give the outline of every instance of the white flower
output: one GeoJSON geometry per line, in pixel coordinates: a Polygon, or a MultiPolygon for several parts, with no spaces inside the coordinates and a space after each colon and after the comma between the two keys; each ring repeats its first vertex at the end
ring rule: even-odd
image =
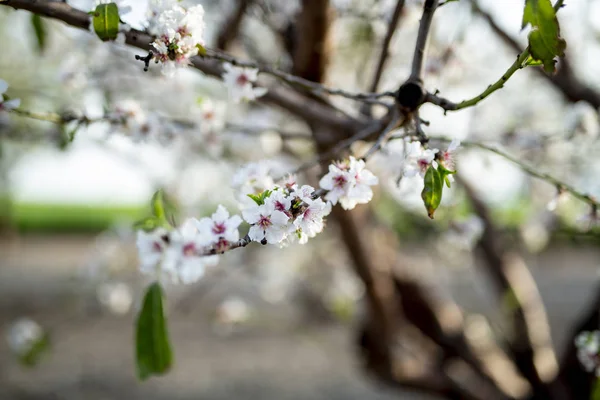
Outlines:
{"type": "MultiPolygon", "coordinates": [[[[455,164],[454,155],[459,147],[461,142],[457,139],[453,139],[446,150],[441,152],[441,157],[442,165],[447,169],[451,170],[455,170],[455,164]]],[[[452,178],[452,175],[447,176],[452,178]]]]}
{"type": "Polygon", "coordinates": [[[275,205],[273,201],[268,201],[263,204],[247,209],[242,212],[243,218],[251,225],[248,235],[254,241],[261,242],[264,240],[268,243],[272,244],[279,243],[286,237],[289,231],[288,221],[289,217],[283,212],[275,209],[275,205]]]}
{"type": "Polygon", "coordinates": [[[331,212],[331,203],[327,203],[319,198],[315,200],[310,200],[307,202],[308,206],[298,215],[294,221],[294,226],[297,228],[296,231],[299,235],[299,243],[303,244],[307,242],[308,238],[313,238],[324,229],[324,222],[323,218],[331,212]]]}
{"type": "Polygon", "coordinates": [[[219,102],[215,102],[210,99],[203,99],[199,107],[201,124],[200,127],[203,134],[211,132],[220,131],[224,128],[225,122],[225,105],[219,102]]]}
{"type": "Polygon", "coordinates": [[[223,64],[224,72],[222,76],[224,82],[229,91],[229,95],[235,103],[239,103],[242,100],[251,101],[266,94],[267,90],[266,88],[253,87],[253,83],[257,80],[259,69],[236,67],[227,62],[223,64]]]}
{"type": "Polygon", "coordinates": [[[284,193],[282,189],[278,187],[271,194],[265,201],[272,204],[274,209],[277,211],[283,212],[285,214],[289,217],[291,217],[291,211],[290,213],[291,203],[291,198],[284,193]]]}
{"type": "Polygon", "coordinates": [[[293,174],[288,174],[282,181],[282,187],[286,189],[289,192],[293,192],[293,191],[297,190],[298,185],[297,184],[297,177],[293,174]]]}
{"type": "Polygon", "coordinates": [[[142,230],[137,230],[136,246],[137,246],[141,272],[148,275],[152,275],[157,271],[157,267],[161,260],[169,242],[169,235],[167,229],[159,228],[151,232],[146,232],[142,230]]]}
{"type": "Polygon", "coordinates": [[[417,172],[422,177],[424,177],[425,173],[430,165],[435,161],[435,157],[439,150],[437,149],[424,149],[419,141],[408,143],[406,159],[405,159],[403,175],[407,177],[413,177],[417,175],[417,172]]]}
{"type": "Polygon", "coordinates": [[[342,207],[347,210],[353,209],[358,204],[363,204],[367,203],[372,199],[373,193],[370,186],[376,185],[379,179],[366,169],[364,160],[357,160],[351,155],[349,161],[344,163],[330,164],[328,173],[320,180],[320,187],[328,191],[324,198],[334,205],[339,201],[342,207]]]}
{"type": "Polygon", "coordinates": [[[157,135],[160,129],[160,121],[155,117],[145,112],[139,103],[134,100],[128,99],[118,101],[114,105],[113,110],[109,112],[107,116],[113,128],[125,135],[130,137],[133,141],[138,142],[148,139],[157,135]]]}
{"type": "Polygon", "coordinates": [[[9,86],[7,82],[1,79],[0,80],[0,111],[3,110],[11,110],[19,107],[22,100],[18,99],[12,99],[6,100],[4,95],[7,90],[9,86]]]}
{"type": "Polygon", "coordinates": [[[329,192],[325,195],[325,199],[335,205],[341,197],[345,196],[352,182],[352,177],[347,169],[346,165],[339,163],[334,163],[329,165],[329,173],[322,177],[319,183],[321,187],[329,192]]]}
{"type": "Polygon", "coordinates": [[[153,53],[154,59],[163,64],[162,72],[166,75],[172,75],[178,68],[190,65],[190,58],[198,54],[199,47],[204,46],[204,9],[200,4],[186,9],[176,2],[169,2],[160,4],[151,5],[149,26],[148,31],[157,38],[151,45],[157,50],[153,53]]]}
{"type": "Polygon", "coordinates": [[[270,174],[272,166],[271,162],[263,161],[255,163],[249,163],[239,168],[237,172],[234,175],[232,181],[232,186],[237,193],[237,198],[243,208],[256,205],[247,195],[250,194],[258,194],[263,192],[264,190],[271,189],[275,186],[274,181],[270,174]]]}
{"type": "Polygon", "coordinates": [[[238,228],[242,221],[241,217],[237,215],[230,217],[228,212],[224,206],[219,205],[216,212],[212,214],[211,218],[205,217],[200,220],[195,222],[199,233],[199,242],[204,246],[215,246],[216,252],[224,252],[230,245],[239,240],[239,233],[238,228]]]}
{"type": "Polygon", "coordinates": [[[20,356],[23,356],[30,352],[35,344],[42,340],[44,335],[44,331],[39,324],[32,320],[27,318],[22,318],[11,325],[7,333],[7,341],[10,348],[14,353],[20,356]]]}
{"type": "Polygon", "coordinates": [[[291,196],[299,198],[302,202],[308,203],[313,200],[312,196],[316,189],[309,185],[303,185],[302,187],[298,188],[291,192],[291,196]]]}
{"type": "Polygon", "coordinates": [[[592,332],[586,331],[581,332],[575,339],[575,345],[577,349],[577,355],[578,359],[586,371],[589,372],[595,371],[596,376],[600,376],[600,331],[596,330],[592,332]]]}
{"type": "Polygon", "coordinates": [[[158,229],[150,233],[138,231],[137,242],[141,272],[158,279],[169,279],[174,283],[194,283],[204,275],[205,267],[217,265],[218,257],[204,255],[206,249],[201,243],[196,226],[197,222],[195,219],[188,219],[176,230],[167,233],[164,229],[158,229]]]}

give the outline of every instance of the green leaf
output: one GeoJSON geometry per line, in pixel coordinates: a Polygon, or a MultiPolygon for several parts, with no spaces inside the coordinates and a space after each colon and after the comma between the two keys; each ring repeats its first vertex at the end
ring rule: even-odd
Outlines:
{"type": "Polygon", "coordinates": [[[262,205],[265,203],[265,199],[269,197],[272,193],[274,191],[270,190],[266,190],[259,194],[247,194],[247,196],[253,200],[254,200],[257,205],[262,205]]]}
{"type": "Polygon", "coordinates": [[[160,222],[159,226],[163,226],[168,227],[174,224],[174,218],[176,211],[176,207],[171,199],[166,195],[162,189],[158,189],[153,195],[151,201],[151,211],[153,216],[160,222]]]}
{"type": "Polygon", "coordinates": [[[591,395],[590,400],[600,400],[600,378],[596,378],[596,379],[592,388],[592,392],[591,395]]]}
{"type": "Polygon", "coordinates": [[[119,27],[119,14],[117,5],[113,2],[108,4],[99,4],[95,10],[92,17],[94,30],[98,37],[103,41],[115,40],[117,38],[119,27]]]}
{"type": "Polygon", "coordinates": [[[144,297],[143,306],[138,318],[136,332],[136,355],[138,376],[142,381],[153,375],[163,375],[169,370],[172,364],[172,352],[169,340],[165,317],[163,307],[163,294],[159,283],[155,282],[148,289],[144,297]]]}
{"type": "Polygon", "coordinates": [[[207,55],[206,54],[206,48],[200,44],[197,44],[196,47],[198,50],[198,55],[203,56],[207,55]]]}
{"type": "Polygon", "coordinates": [[[439,171],[432,166],[429,166],[424,177],[424,187],[421,196],[429,217],[433,220],[435,211],[439,207],[442,198],[443,184],[443,176],[439,171]]]}
{"type": "Polygon", "coordinates": [[[530,23],[533,29],[528,36],[529,40],[529,49],[533,59],[541,61],[546,72],[551,73],[555,70],[556,57],[563,57],[566,46],[565,40],[560,37],[560,30],[558,21],[556,17],[556,13],[552,5],[550,0],[526,0],[522,24],[523,29],[530,23]]]}
{"type": "Polygon", "coordinates": [[[38,49],[40,53],[44,51],[46,47],[46,40],[47,32],[44,20],[43,21],[39,14],[32,14],[31,19],[31,23],[36,37],[38,49]]]}
{"type": "Polygon", "coordinates": [[[149,217],[147,217],[134,223],[134,229],[139,230],[139,229],[143,230],[147,232],[151,232],[160,227],[163,226],[163,221],[153,216],[149,217]]]}
{"type": "Polygon", "coordinates": [[[31,348],[25,353],[20,357],[20,362],[24,365],[28,367],[32,367],[37,365],[43,355],[49,350],[50,346],[50,341],[48,333],[44,333],[42,337],[32,344],[31,348]]]}

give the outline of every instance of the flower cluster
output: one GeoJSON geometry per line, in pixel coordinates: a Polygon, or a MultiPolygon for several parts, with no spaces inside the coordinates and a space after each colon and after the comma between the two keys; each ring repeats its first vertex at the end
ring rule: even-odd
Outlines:
{"type": "Polygon", "coordinates": [[[276,186],[272,190],[268,190],[257,196],[252,196],[256,204],[244,210],[242,214],[244,219],[251,225],[248,235],[251,240],[267,244],[286,244],[293,241],[297,238],[302,245],[324,229],[324,217],[330,213],[331,206],[319,198],[313,198],[314,188],[307,184],[299,188],[295,185],[282,187],[276,186]]]}
{"type": "Polygon", "coordinates": [[[149,12],[149,21],[148,32],[157,38],[152,44],[156,51],[153,55],[156,62],[161,62],[163,67],[162,71],[166,75],[173,75],[178,67],[186,67],[190,62],[190,58],[198,54],[199,50],[204,47],[204,9],[200,4],[186,9],[178,1],[164,0],[157,0],[150,5],[149,12]]]}
{"type": "Polygon", "coordinates": [[[275,186],[274,180],[270,175],[273,166],[270,162],[262,161],[261,162],[249,163],[239,169],[235,174],[232,181],[232,187],[238,194],[237,199],[241,204],[242,210],[246,206],[253,206],[255,203],[247,196],[252,193],[252,195],[261,193],[266,190],[271,189],[275,186]]]}
{"type": "Polygon", "coordinates": [[[378,178],[365,168],[365,162],[362,160],[358,160],[351,156],[348,161],[334,163],[329,166],[329,171],[320,181],[320,187],[329,192],[325,195],[325,199],[334,205],[339,202],[344,209],[349,210],[353,209],[358,204],[364,204],[369,202],[372,198],[373,192],[370,186],[378,184],[378,178]]]}
{"type": "Polygon", "coordinates": [[[0,110],[11,110],[20,107],[20,99],[9,99],[5,96],[5,92],[6,92],[9,86],[7,82],[1,79],[0,80],[0,110]]]}
{"type": "Polygon", "coordinates": [[[229,95],[234,102],[238,103],[243,100],[246,101],[251,101],[267,93],[267,89],[253,86],[257,79],[258,75],[258,69],[237,67],[229,63],[223,63],[224,72],[222,77],[225,84],[228,89],[229,95]]]}
{"type": "MultiPolygon", "coordinates": [[[[406,142],[406,151],[402,174],[406,177],[413,177],[419,174],[422,178],[431,164],[436,169],[439,163],[445,168],[451,171],[455,170],[454,154],[460,145],[460,141],[456,140],[452,140],[447,149],[442,152],[436,148],[432,149],[425,149],[420,142],[416,141],[410,142],[406,142]]],[[[452,175],[448,175],[448,178],[452,183],[453,179],[452,175]]]]}
{"type": "Polygon", "coordinates": [[[27,318],[22,318],[11,325],[7,333],[7,337],[6,337],[10,350],[18,356],[23,357],[32,351],[33,347],[43,339],[45,334],[41,326],[36,322],[27,318]]]}
{"type": "Polygon", "coordinates": [[[194,218],[187,219],[179,228],[170,231],[164,228],[158,228],[151,232],[137,231],[137,244],[140,261],[140,268],[143,273],[162,279],[168,279],[175,283],[192,283],[198,281],[204,274],[206,268],[217,264],[218,258],[215,254],[226,250],[239,239],[238,227],[242,221],[238,215],[231,217],[223,206],[219,206],[218,210],[209,218],[204,218],[199,221],[194,218]]]}
{"type": "Polygon", "coordinates": [[[594,372],[596,376],[600,376],[600,331],[597,330],[592,332],[586,331],[581,332],[575,339],[575,345],[577,348],[577,356],[579,361],[587,372],[594,372]]]}
{"type": "Polygon", "coordinates": [[[347,210],[372,200],[373,193],[371,187],[377,183],[377,178],[365,168],[365,162],[351,157],[346,161],[332,164],[328,174],[321,179],[319,191],[309,185],[298,186],[294,175],[289,176],[276,185],[270,174],[273,165],[267,162],[251,163],[241,168],[234,176],[233,185],[237,190],[241,201],[242,217],[251,226],[245,238],[241,240],[238,229],[243,220],[237,215],[231,216],[221,204],[212,216],[198,220],[191,218],[185,221],[178,229],[169,230],[161,227],[151,232],[137,231],[137,243],[142,273],[165,278],[174,282],[191,283],[201,278],[206,268],[217,264],[217,255],[233,248],[243,246],[252,241],[283,246],[295,241],[303,244],[324,230],[326,216],[331,212],[332,205],[339,203],[347,210]]]}

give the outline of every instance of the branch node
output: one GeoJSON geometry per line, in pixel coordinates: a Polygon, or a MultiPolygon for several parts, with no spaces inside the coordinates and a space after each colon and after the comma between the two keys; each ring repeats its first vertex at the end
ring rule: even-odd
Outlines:
{"type": "MultiPolygon", "coordinates": [[[[138,60],[144,62],[144,70],[146,73],[149,69],[149,64],[153,57],[153,52],[150,50],[147,56],[143,57],[139,55],[135,55],[135,60],[138,60]]],[[[158,60],[155,61],[158,62],[158,60]]]]}

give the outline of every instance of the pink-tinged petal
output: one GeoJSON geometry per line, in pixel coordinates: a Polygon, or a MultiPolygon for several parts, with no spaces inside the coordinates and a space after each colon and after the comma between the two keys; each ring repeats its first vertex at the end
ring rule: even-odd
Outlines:
{"type": "Polygon", "coordinates": [[[229,217],[229,213],[225,207],[221,205],[219,205],[216,212],[212,214],[212,220],[216,222],[225,222],[229,217]]]}
{"type": "Polygon", "coordinates": [[[286,230],[279,228],[271,228],[265,231],[265,237],[268,243],[270,243],[274,244],[279,243],[285,238],[286,234],[286,230]]]}
{"type": "Polygon", "coordinates": [[[252,90],[254,98],[258,98],[264,96],[268,91],[268,89],[261,87],[256,87],[252,90]]]}
{"type": "Polygon", "coordinates": [[[350,210],[354,209],[357,204],[357,203],[354,199],[346,198],[348,197],[344,197],[340,199],[340,204],[344,210],[350,210]]]}
{"type": "Polygon", "coordinates": [[[265,234],[263,229],[257,226],[251,226],[249,230],[248,235],[252,241],[260,242],[265,236],[265,234]]]}
{"type": "Polygon", "coordinates": [[[242,215],[245,221],[249,223],[250,224],[254,224],[258,222],[260,218],[261,214],[263,210],[262,206],[256,206],[242,211],[242,215]]]}
{"type": "Polygon", "coordinates": [[[456,139],[453,139],[449,145],[447,150],[448,152],[452,152],[456,150],[459,146],[460,148],[461,141],[456,139]]]}
{"type": "Polygon", "coordinates": [[[21,103],[21,100],[19,99],[12,99],[2,103],[2,108],[6,110],[8,110],[15,109],[19,107],[21,103]]]}
{"type": "Polygon", "coordinates": [[[226,221],[226,226],[228,230],[231,229],[237,229],[242,222],[242,218],[238,215],[234,215],[226,221]]]}
{"type": "Polygon", "coordinates": [[[273,211],[271,215],[271,221],[273,224],[280,225],[284,225],[288,222],[289,218],[286,214],[280,211],[273,211]]]}
{"type": "Polygon", "coordinates": [[[339,199],[339,193],[332,191],[330,191],[325,195],[325,199],[331,203],[332,205],[336,205],[339,199]]]}
{"type": "Polygon", "coordinates": [[[369,185],[377,185],[378,183],[378,179],[371,171],[367,170],[362,170],[359,176],[361,185],[362,184],[369,185]]]}
{"type": "Polygon", "coordinates": [[[4,94],[7,90],[9,86],[9,84],[5,81],[1,79],[0,80],[0,95],[4,94]]]}

